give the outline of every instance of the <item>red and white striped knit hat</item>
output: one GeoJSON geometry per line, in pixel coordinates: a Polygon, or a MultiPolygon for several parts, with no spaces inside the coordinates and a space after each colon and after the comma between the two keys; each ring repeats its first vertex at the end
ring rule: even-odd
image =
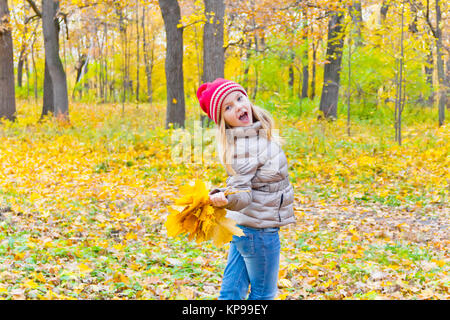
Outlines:
{"type": "Polygon", "coordinates": [[[202,109],[207,115],[211,119],[217,124],[218,124],[220,114],[220,110],[223,102],[227,95],[235,91],[240,91],[246,96],[248,96],[244,88],[240,85],[232,81],[220,78],[218,78],[212,82],[208,82],[203,84],[198,88],[197,93],[197,97],[199,101],[200,105],[202,109]]]}

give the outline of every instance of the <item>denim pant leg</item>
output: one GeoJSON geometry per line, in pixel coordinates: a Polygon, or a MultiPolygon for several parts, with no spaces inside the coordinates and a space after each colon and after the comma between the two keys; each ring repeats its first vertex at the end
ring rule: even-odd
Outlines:
{"type": "Polygon", "coordinates": [[[267,300],[274,299],[277,294],[277,284],[279,267],[280,247],[278,228],[267,228],[257,232],[254,239],[255,245],[255,251],[254,255],[244,257],[245,262],[251,285],[251,290],[248,299],[251,300],[267,300]]]}
{"type": "Polygon", "coordinates": [[[246,297],[248,290],[249,283],[249,279],[247,271],[244,260],[242,256],[237,249],[234,243],[232,241],[230,245],[228,258],[227,265],[224,272],[220,294],[218,300],[242,300],[246,297]]]}
{"type": "Polygon", "coordinates": [[[239,237],[233,236],[233,240],[230,244],[230,251],[227,266],[225,270],[219,299],[245,299],[249,283],[251,286],[251,291],[248,299],[268,300],[272,299],[276,296],[279,264],[280,246],[278,228],[257,229],[240,226],[246,235],[239,237]]]}

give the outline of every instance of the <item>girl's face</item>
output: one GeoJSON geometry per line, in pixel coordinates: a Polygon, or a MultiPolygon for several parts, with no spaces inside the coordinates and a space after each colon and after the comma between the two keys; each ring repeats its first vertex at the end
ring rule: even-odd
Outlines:
{"type": "Polygon", "coordinates": [[[242,93],[238,91],[234,91],[226,96],[222,104],[221,115],[224,119],[227,124],[232,127],[236,127],[249,126],[253,124],[253,118],[251,104],[248,98],[242,93]]]}

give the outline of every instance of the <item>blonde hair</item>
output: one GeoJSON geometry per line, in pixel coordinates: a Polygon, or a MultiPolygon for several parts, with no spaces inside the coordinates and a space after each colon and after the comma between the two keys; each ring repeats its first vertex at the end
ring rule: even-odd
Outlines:
{"type": "MultiPolygon", "coordinates": [[[[219,115],[219,124],[217,128],[216,135],[218,150],[218,155],[220,160],[230,174],[235,175],[236,173],[231,165],[234,154],[232,153],[233,149],[234,139],[233,142],[227,134],[227,129],[231,128],[225,121],[223,116],[219,115]]],[[[284,144],[284,140],[279,136],[278,131],[275,127],[275,123],[272,117],[268,111],[251,103],[252,114],[255,121],[260,121],[261,125],[265,138],[270,141],[274,141],[276,143],[280,146],[284,144]]]]}

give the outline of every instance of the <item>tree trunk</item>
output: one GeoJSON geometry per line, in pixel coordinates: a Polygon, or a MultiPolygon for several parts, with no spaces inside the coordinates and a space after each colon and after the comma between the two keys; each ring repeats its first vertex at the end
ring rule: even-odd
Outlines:
{"type": "Polygon", "coordinates": [[[22,87],[23,71],[24,64],[25,60],[25,49],[26,49],[23,44],[22,47],[19,57],[19,59],[17,67],[17,83],[18,87],[22,87]]]}
{"type": "Polygon", "coordinates": [[[410,4],[410,8],[413,18],[408,27],[409,31],[414,34],[416,34],[419,32],[418,27],[418,10],[417,5],[414,0],[409,3],[410,4]]]}
{"type": "Polygon", "coordinates": [[[27,56],[25,59],[25,71],[27,79],[27,100],[29,99],[30,91],[30,77],[29,60],[27,56]]]}
{"type": "Polygon", "coordinates": [[[218,78],[224,78],[224,50],[223,46],[224,42],[223,38],[224,34],[223,26],[225,6],[223,0],[204,0],[205,4],[205,10],[206,22],[204,26],[203,41],[203,82],[211,82],[218,78]]]}
{"type": "Polygon", "coordinates": [[[121,43],[121,49],[123,53],[122,56],[122,112],[124,112],[128,84],[127,69],[127,33],[126,26],[124,22],[124,16],[123,18],[122,8],[118,4],[117,11],[118,9],[119,21],[119,27],[121,43]]]}
{"type": "Polygon", "coordinates": [[[109,102],[108,97],[108,86],[109,82],[108,73],[108,32],[107,23],[105,23],[104,26],[104,34],[105,52],[103,64],[104,66],[104,91],[103,95],[105,98],[105,102],[109,102]]]}
{"type": "MultiPolygon", "coordinates": [[[[258,69],[255,65],[255,82],[254,89],[252,93],[251,99],[254,100],[256,99],[257,91],[258,91],[259,77],[259,67],[258,69]]],[[[256,31],[254,35],[255,49],[255,55],[257,55],[259,51],[259,43],[257,34],[256,31]]],[[[255,23],[252,24],[255,25],[255,23]]]]}
{"type": "Polygon", "coordinates": [[[42,113],[40,118],[42,121],[42,118],[50,113],[50,112],[54,114],[54,103],[53,86],[52,81],[47,62],[45,62],[44,79],[43,106],[42,113]]]}
{"type": "Polygon", "coordinates": [[[353,0],[352,6],[350,8],[350,12],[352,19],[353,23],[356,27],[356,35],[355,40],[354,42],[357,47],[362,46],[363,42],[362,41],[362,31],[361,33],[362,25],[362,10],[361,1],[359,0],[353,0]]]}
{"type": "Polygon", "coordinates": [[[317,46],[318,46],[317,42],[313,39],[312,48],[312,73],[310,97],[310,99],[314,99],[315,97],[316,71],[316,64],[317,46]]]}
{"type": "Polygon", "coordinates": [[[352,76],[351,72],[351,68],[352,48],[352,37],[351,33],[350,33],[348,41],[348,76],[347,97],[347,133],[349,137],[351,135],[350,130],[350,124],[351,126],[350,117],[351,116],[350,109],[351,107],[350,103],[351,99],[351,76],[352,76]]]}
{"type": "Polygon", "coordinates": [[[402,112],[404,107],[405,97],[405,90],[404,86],[406,82],[404,80],[404,18],[404,10],[405,0],[402,4],[401,17],[401,27],[400,50],[400,56],[397,60],[396,83],[396,90],[395,113],[395,139],[400,146],[402,142],[401,127],[402,129],[402,112]]]}
{"type": "Polygon", "coordinates": [[[387,14],[389,7],[389,5],[388,0],[383,0],[380,10],[380,24],[384,24],[387,14]]]}
{"type": "MultiPolygon", "coordinates": [[[[306,62],[303,66],[302,71],[303,76],[302,85],[302,93],[301,97],[304,98],[308,98],[308,88],[309,74],[307,60],[306,62]]],[[[304,54],[307,55],[307,54],[308,53],[304,54]]]]}
{"type": "Polygon", "coordinates": [[[164,22],[166,34],[166,57],[165,62],[166,84],[167,100],[166,123],[168,129],[171,122],[175,127],[184,127],[185,117],[185,104],[184,89],[183,66],[183,28],[176,27],[180,23],[181,17],[180,8],[177,0],[159,0],[159,2],[164,22]]]}
{"type": "MultiPolygon", "coordinates": [[[[211,82],[218,78],[224,78],[224,47],[223,49],[224,41],[223,39],[224,35],[224,30],[223,26],[224,20],[225,5],[223,0],[204,0],[206,21],[204,26],[203,39],[203,69],[202,82],[211,82]]],[[[207,125],[211,124],[211,120],[202,114],[201,117],[201,123],[207,125]]]]}
{"type": "Polygon", "coordinates": [[[154,37],[152,42],[152,46],[150,50],[148,49],[148,45],[146,31],[146,26],[145,22],[146,16],[146,6],[143,6],[142,18],[141,23],[142,23],[143,37],[143,53],[144,57],[145,69],[147,81],[147,100],[151,105],[153,100],[152,81],[152,73],[154,62],[154,37]],[[148,55],[148,51],[150,51],[150,58],[148,55]]]}
{"type": "Polygon", "coordinates": [[[198,83],[197,87],[200,87],[202,83],[202,79],[203,73],[202,68],[203,59],[202,54],[200,51],[200,41],[198,41],[198,33],[197,26],[195,25],[193,26],[194,30],[194,37],[195,41],[194,42],[195,46],[196,58],[196,62],[198,77],[197,75],[198,83]]]}
{"type": "Polygon", "coordinates": [[[136,46],[137,52],[136,56],[137,62],[136,69],[137,67],[136,74],[136,88],[135,92],[136,98],[137,103],[139,103],[140,80],[140,49],[139,48],[140,42],[139,19],[139,4],[138,0],[136,0],[136,9],[135,7],[136,13],[135,12],[136,22],[136,29],[137,41],[136,46]]]}
{"type": "MultiPolygon", "coordinates": [[[[84,70],[87,70],[87,63],[88,59],[87,55],[83,53],[79,56],[78,61],[75,66],[76,74],[76,76],[74,88],[72,95],[72,99],[74,99],[77,85],[80,81],[82,77],[84,74],[84,70]]],[[[82,91],[82,88],[79,88],[78,91],[82,91]]]]}
{"type": "Polygon", "coordinates": [[[290,64],[288,70],[288,83],[289,91],[291,96],[294,96],[294,72],[295,56],[295,52],[294,54],[293,49],[289,49],[293,51],[290,53],[290,64]]]}
{"type": "Polygon", "coordinates": [[[432,45],[430,45],[429,51],[427,55],[427,59],[425,67],[426,81],[426,82],[430,87],[430,94],[426,102],[429,106],[433,105],[434,98],[433,77],[433,70],[434,72],[433,63],[433,52],[432,45]]]}
{"type": "Polygon", "coordinates": [[[18,87],[22,87],[23,77],[23,69],[25,61],[27,58],[26,50],[28,45],[27,32],[28,34],[28,22],[29,22],[26,18],[26,17],[28,15],[28,11],[25,5],[22,12],[23,16],[22,15],[23,19],[21,22],[23,25],[23,29],[21,32],[21,46],[17,68],[17,85],[18,87]]]}
{"type": "Polygon", "coordinates": [[[105,82],[105,66],[104,62],[106,58],[105,55],[105,49],[106,45],[105,36],[105,32],[103,32],[103,37],[101,40],[99,26],[95,26],[95,39],[97,40],[98,56],[98,62],[96,68],[96,73],[98,76],[98,82],[97,80],[98,85],[97,87],[98,91],[98,95],[102,103],[106,102],[104,91],[105,92],[106,83],[105,82]]]}
{"type": "MultiPolygon", "coordinates": [[[[304,49],[302,61],[302,89],[301,98],[308,98],[308,93],[309,75],[309,71],[308,64],[309,66],[308,57],[309,46],[308,43],[308,31],[304,29],[303,35],[304,49]]],[[[306,14],[304,14],[305,20],[304,28],[307,28],[307,18],[306,14]]]]}
{"type": "Polygon", "coordinates": [[[337,108],[339,92],[340,73],[342,58],[342,52],[344,41],[342,34],[342,23],[345,16],[340,12],[333,12],[329,18],[328,29],[328,35],[326,56],[329,63],[325,64],[323,86],[320,104],[320,109],[326,118],[337,118],[337,108]]]}
{"type": "MultiPolygon", "coordinates": [[[[448,55],[447,54],[446,69],[447,67],[446,78],[446,92],[447,92],[446,96],[449,97],[450,95],[450,56],[448,55]]],[[[449,109],[450,109],[450,105],[448,97],[446,100],[446,108],[449,109]]]]}
{"type": "Polygon", "coordinates": [[[37,104],[38,97],[37,82],[37,74],[35,57],[34,52],[34,46],[36,39],[36,33],[34,33],[33,36],[33,40],[31,46],[31,55],[33,71],[34,79],[34,93],[35,103],[37,104]]]}
{"type": "Polygon", "coordinates": [[[441,22],[441,12],[439,2],[439,0],[435,0],[436,18],[436,57],[438,76],[439,87],[438,98],[439,122],[439,126],[443,126],[445,119],[446,95],[444,68],[443,54],[442,51],[443,47],[442,42],[442,33],[440,24],[441,22]]]}
{"type": "Polygon", "coordinates": [[[244,88],[248,93],[249,89],[249,82],[248,75],[250,67],[251,51],[252,41],[251,37],[246,45],[246,55],[245,62],[244,75],[243,84],[242,84],[244,88]]]}
{"type": "MultiPolygon", "coordinates": [[[[109,78],[108,87],[110,99],[114,102],[116,102],[117,101],[115,85],[116,80],[115,79],[112,71],[116,69],[115,59],[112,59],[111,64],[111,69],[110,67],[111,72],[109,78]]],[[[111,54],[110,52],[111,57],[114,57],[115,55],[115,47],[113,46],[111,46],[111,54]]],[[[112,33],[112,38],[111,43],[114,43],[115,39],[114,33],[112,33]]]]}
{"type": "Polygon", "coordinates": [[[3,118],[13,121],[15,120],[16,107],[15,98],[14,68],[13,61],[13,46],[11,30],[9,25],[10,21],[9,9],[8,7],[7,0],[0,0],[0,119],[3,118]]]}
{"type": "Polygon", "coordinates": [[[47,0],[42,0],[42,17],[44,38],[45,54],[45,60],[48,66],[49,74],[51,78],[53,92],[54,114],[57,117],[61,117],[68,121],[69,114],[67,84],[66,76],[59,54],[59,41],[58,34],[59,28],[56,16],[59,6],[59,1],[47,0]]]}

